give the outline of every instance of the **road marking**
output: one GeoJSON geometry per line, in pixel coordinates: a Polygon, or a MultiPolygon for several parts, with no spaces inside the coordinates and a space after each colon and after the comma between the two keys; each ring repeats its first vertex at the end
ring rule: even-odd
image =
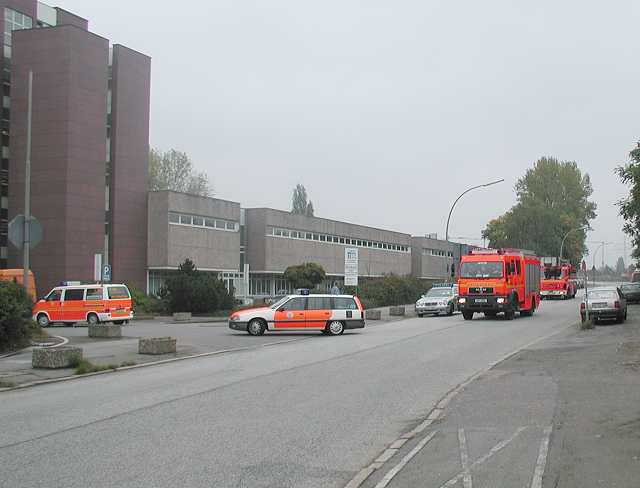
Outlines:
{"type": "Polygon", "coordinates": [[[66,345],[69,341],[69,339],[65,337],[61,336],[52,336],[59,339],[62,339],[62,342],[50,347],[53,348],[60,347],[66,345]]]}
{"type": "Polygon", "coordinates": [[[394,467],[393,467],[375,487],[376,488],[385,488],[400,471],[405,467],[407,463],[425,447],[427,443],[429,443],[438,432],[437,430],[428,435],[412,450],[394,467]]]}
{"type": "Polygon", "coordinates": [[[472,488],[472,479],[470,470],[469,465],[469,459],[467,446],[465,433],[463,427],[458,430],[459,447],[460,449],[460,455],[461,463],[463,471],[463,488],[472,488]]]}
{"type": "MultiPolygon", "coordinates": [[[[526,429],[526,427],[519,427],[516,431],[511,437],[502,441],[497,444],[486,454],[474,462],[469,468],[469,470],[483,464],[505,447],[513,441],[520,433],[526,429]]],[[[443,484],[440,488],[449,488],[455,486],[458,482],[458,481],[464,477],[464,472],[461,472],[443,484]]]]}
{"type": "Polygon", "coordinates": [[[544,429],[544,435],[540,445],[539,452],[533,478],[531,484],[531,488],[541,488],[548,455],[550,437],[552,432],[553,426],[551,425],[544,429]]]}

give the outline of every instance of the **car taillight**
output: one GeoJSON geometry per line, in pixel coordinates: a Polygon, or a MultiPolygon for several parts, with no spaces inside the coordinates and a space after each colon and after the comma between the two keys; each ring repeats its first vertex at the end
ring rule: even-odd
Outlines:
{"type": "Polygon", "coordinates": [[[615,301],[614,306],[614,308],[619,309],[620,307],[620,303],[619,301],[615,301]]]}

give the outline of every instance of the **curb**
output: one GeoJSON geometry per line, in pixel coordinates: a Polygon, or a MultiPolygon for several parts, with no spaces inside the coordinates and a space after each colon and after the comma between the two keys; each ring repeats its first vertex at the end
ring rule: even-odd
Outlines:
{"type": "MultiPolygon", "coordinates": [[[[576,326],[571,324],[549,334],[528,343],[509,353],[478,371],[446,393],[435,405],[424,420],[411,430],[401,435],[376,457],[375,460],[362,469],[346,484],[344,488],[359,488],[373,473],[379,469],[388,461],[393,458],[404,444],[415,437],[441,418],[445,409],[453,399],[471,383],[501,363],[536,344],[549,339],[576,326]]],[[[400,461],[396,467],[392,469],[376,487],[385,487],[411,458],[400,461]]],[[[432,435],[427,437],[418,445],[423,447],[432,439],[432,435]]],[[[420,449],[415,449],[410,453],[412,458],[420,449]]]]}
{"type": "Polygon", "coordinates": [[[148,362],[129,366],[123,366],[112,369],[79,375],[74,375],[35,381],[14,386],[10,388],[0,388],[0,393],[19,390],[47,384],[58,383],[81,379],[89,377],[147,367],[165,364],[198,358],[207,357],[228,353],[245,351],[287,343],[309,339],[307,336],[302,338],[290,339],[256,346],[227,349],[174,358],[148,362]]]}

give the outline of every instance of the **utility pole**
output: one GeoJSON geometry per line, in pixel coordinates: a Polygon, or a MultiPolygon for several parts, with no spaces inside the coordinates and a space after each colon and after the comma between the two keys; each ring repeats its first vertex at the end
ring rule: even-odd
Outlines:
{"type": "Polygon", "coordinates": [[[31,150],[32,128],[33,82],[33,71],[29,69],[28,78],[28,99],[27,122],[27,141],[25,166],[24,217],[23,244],[23,285],[25,290],[29,291],[30,250],[30,233],[31,213],[30,194],[31,172],[31,150]]]}

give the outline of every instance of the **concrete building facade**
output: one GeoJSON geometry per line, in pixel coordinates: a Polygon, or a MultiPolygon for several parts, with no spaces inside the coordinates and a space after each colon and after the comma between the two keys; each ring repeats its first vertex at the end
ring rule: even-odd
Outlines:
{"type": "MultiPolygon", "coordinates": [[[[148,240],[148,267],[149,281],[148,288],[151,293],[157,293],[168,275],[187,259],[191,259],[199,270],[213,272],[230,283],[239,278],[240,266],[240,250],[241,246],[240,227],[241,208],[239,203],[217,199],[168,191],[149,192],[148,235],[152,237],[148,240]]],[[[232,283],[237,292],[244,293],[237,283],[232,283]]]]}
{"type": "Polygon", "coordinates": [[[146,234],[148,167],[150,58],[118,45],[110,49],[109,41],[88,31],[88,22],[74,14],[33,1],[19,0],[3,2],[0,6],[5,19],[5,35],[3,100],[10,108],[7,120],[3,118],[3,205],[7,206],[6,219],[0,222],[0,250],[9,262],[0,260],[0,266],[22,268],[22,253],[6,243],[6,222],[24,211],[24,165],[27,142],[27,83],[29,69],[33,72],[33,112],[32,135],[31,212],[43,225],[43,240],[31,254],[31,268],[35,275],[39,290],[43,292],[63,280],[94,280],[94,254],[102,254],[104,263],[112,264],[112,279],[145,287],[147,271],[139,263],[146,263],[147,238],[146,234]]]}
{"type": "Polygon", "coordinates": [[[462,255],[469,253],[470,246],[466,244],[462,244],[428,237],[415,236],[411,238],[411,251],[412,275],[417,278],[435,280],[444,280],[451,277],[451,267],[453,263],[453,272],[456,277],[462,255]]]}

